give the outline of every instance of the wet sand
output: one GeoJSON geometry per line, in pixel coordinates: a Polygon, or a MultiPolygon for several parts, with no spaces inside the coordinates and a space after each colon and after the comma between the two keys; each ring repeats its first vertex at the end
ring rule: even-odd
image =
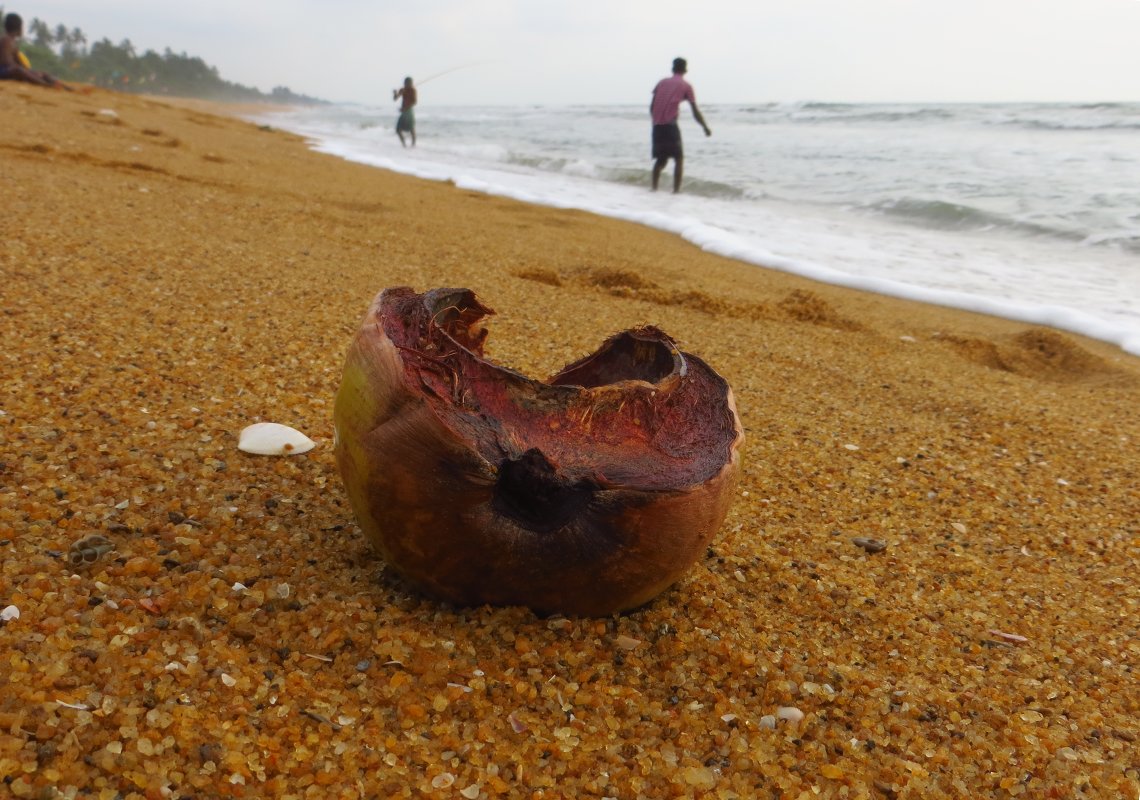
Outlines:
{"type": "Polygon", "coordinates": [[[0,624],[0,779],[14,797],[298,797],[742,798],[1135,797],[1140,789],[1140,599],[1135,568],[1140,552],[1140,361],[1106,344],[1008,321],[834,288],[707,254],[668,234],[583,213],[537,207],[347,163],[309,151],[298,137],[191,106],[98,91],[82,96],[0,82],[0,144],[5,243],[0,250],[0,607],[20,615],[0,624]],[[657,324],[730,380],[746,432],[739,494],[718,539],[686,578],[642,610],[607,619],[539,618],[524,608],[453,608],[422,597],[385,569],[356,528],[333,461],[331,411],[346,347],[373,295],[391,285],[472,287],[496,312],[486,350],[495,361],[543,377],[635,323],[657,324]],[[283,460],[238,452],[237,432],[259,419],[294,425],[319,443],[312,452],[283,460]]]}

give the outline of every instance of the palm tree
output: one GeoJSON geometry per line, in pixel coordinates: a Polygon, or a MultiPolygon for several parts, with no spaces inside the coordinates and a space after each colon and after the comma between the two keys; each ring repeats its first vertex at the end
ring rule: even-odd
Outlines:
{"type": "Polygon", "coordinates": [[[75,48],[72,39],[71,32],[63,25],[61,24],[56,27],[54,35],[55,41],[59,47],[59,55],[63,61],[68,62],[73,60],[76,54],[75,48]]]}
{"type": "Polygon", "coordinates": [[[71,32],[71,42],[76,49],[79,56],[84,56],[86,52],[87,37],[79,27],[74,27],[71,32]]]}
{"type": "Polygon", "coordinates": [[[37,18],[33,18],[28,27],[28,31],[31,35],[32,43],[41,47],[50,48],[53,41],[52,33],[47,24],[37,18]]]}

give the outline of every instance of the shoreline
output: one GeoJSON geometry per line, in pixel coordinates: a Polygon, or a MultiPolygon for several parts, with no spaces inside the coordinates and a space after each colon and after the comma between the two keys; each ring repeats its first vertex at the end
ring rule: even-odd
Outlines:
{"type": "MultiPolygon", "coordinates": [[[[1006,298],[944,280],[921,278],[893,269],[852,262],[829,262],[795,245],[798,237],[812,238],[814,229],[810,226],[785,232],[785,247],[746,232],[734,233],[730,229],[741,224],[730,205],[713,208],[700,205],[711,198],[699,198],[683,212],[649,198],[620,194],[633,189],[602,185],[601,195],[595,182],[577,183],[573,176],[559,175],[551,188],[540,176],[505,175],[475,164],[452,163],[444,156],[438,162],[399,157],[391,151],[362,148],[363,142],[340,138],[323,139],[309,124],[290,125],[313,142],[312,149],[358,163],[547,207],[569,208],[647,226],[679,236],[705,251],[762,267],[837,286],[1005,318],[1022,323],[1045,326],[1106,341],[1133,355],[1140,355],[1140,330],[1133,317],[1106,298],[1110,305],[1098,308],[1052,291],[1028,291],[1026,298],[1006,298]]],[[[864,239],[852,238],[851,245],[871,247],[889,232],[870,216],[845,233],[850,238],[859,230],[864,239]]],[[[958,244],[935,238],[921,240],[933,250],[958,244]]],[[[1105,278],[1106,264],[1088,277],[1094,283],[1105,278]]],[[[767,219],[770,209],[753,207],[758,219],[767,219]]],[[[772,228],[781,225],[781,213],[767,221],[772,228]]],[[[1004,242],[1008,256],[1014,256],[1013,242],[1004,242]]],[[[1032,281],[1022,264],[1020,278],[1032,281]]],[[[1040,246],[1027,240],[1021,249],[1040,246]]],[[[926,230],[922,236],[937,236],[939,232],[926,230]]],[[[977,251],[978,258],[995,258],[977,251]]]]}
{"type": "Polygon", "coordinates": [[[1140,360],[1104,342],[1002,319],[834,287],[710,254],[669,233],[577,211],[535,206],[314,154],[301,137],[158,99],[101,91],[81,96],[0,83],[9,239],[4,249],[3,392],[0,396],[0,607],[20,610],[0,628],[0,776],[17,798],[48,790],[184,796],[671,797],[959,797],[1134,796],[1140,787],[1135,745],[1140,496],[1136,496],[1140,360]],[[348,342],[375,293],[390,286],[469,286],[493,309],[488,356],[538,378],[591,351],[609,334],[642,323],[658,325],[727,378],[746,431],[738,496],[711,548],[685,579],[640,610],[607,619],[540,618],[523,608],[457,609],[423,598],[390,573],[356,528],[332,456],[331,408],[348,342]],[[285,460],[239,453],[236,433],[259,419],[292,425],[318,442],[314,451],[285,460]],[[93,534],[114,546],[87,566],[68,563],[93,534]],[[872,554],[853,540],[874,538],[886,547],[872,554]]]}

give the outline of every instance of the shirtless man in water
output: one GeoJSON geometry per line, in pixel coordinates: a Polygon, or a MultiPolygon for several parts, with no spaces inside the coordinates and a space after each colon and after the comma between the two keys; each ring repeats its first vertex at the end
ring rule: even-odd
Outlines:
{"type": "Polygon", "coordinates": [[[397,133],[403,146],[408,147],[403,134],[410,133],[411,143],[414,148],[416,141],[414,107],[417,102],[417,92],[411,77],[406,77],[402,88],[393,92],[393,99],[402,99],[399,118],[396,127],[397,133]]]}
{"type": "Polygon", "coordinates": [[[35,85],[69,88],[47,73],[30,69],[21,61],[18,43],[23,34],[23,20],[18,14],[10,13],[4,17],[4,35],[0,39],[0,79],[24,81],[35,85]]]}

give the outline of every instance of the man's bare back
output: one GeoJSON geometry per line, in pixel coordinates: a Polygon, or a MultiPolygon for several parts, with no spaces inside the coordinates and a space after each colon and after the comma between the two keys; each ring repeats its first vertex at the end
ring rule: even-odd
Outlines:
{"type": "Polygon", "coordinates": [[[406,111],[414,107],[417,102],[417,90],[413,87],[404,87],[397,90],[397,98],[402,98],[401,111],[406,111]]]}
{"type": "Polygon", "coordinates": [[[406,147],[405,133],[410,134],[412,147],[416,142],[414,106],[419,98],[411,77],[406,77],[402,88],[393,91],[393,99],[401,99],[401,105],[399,118],[397,122],[396,129],[402,145],[406,147]]]}

